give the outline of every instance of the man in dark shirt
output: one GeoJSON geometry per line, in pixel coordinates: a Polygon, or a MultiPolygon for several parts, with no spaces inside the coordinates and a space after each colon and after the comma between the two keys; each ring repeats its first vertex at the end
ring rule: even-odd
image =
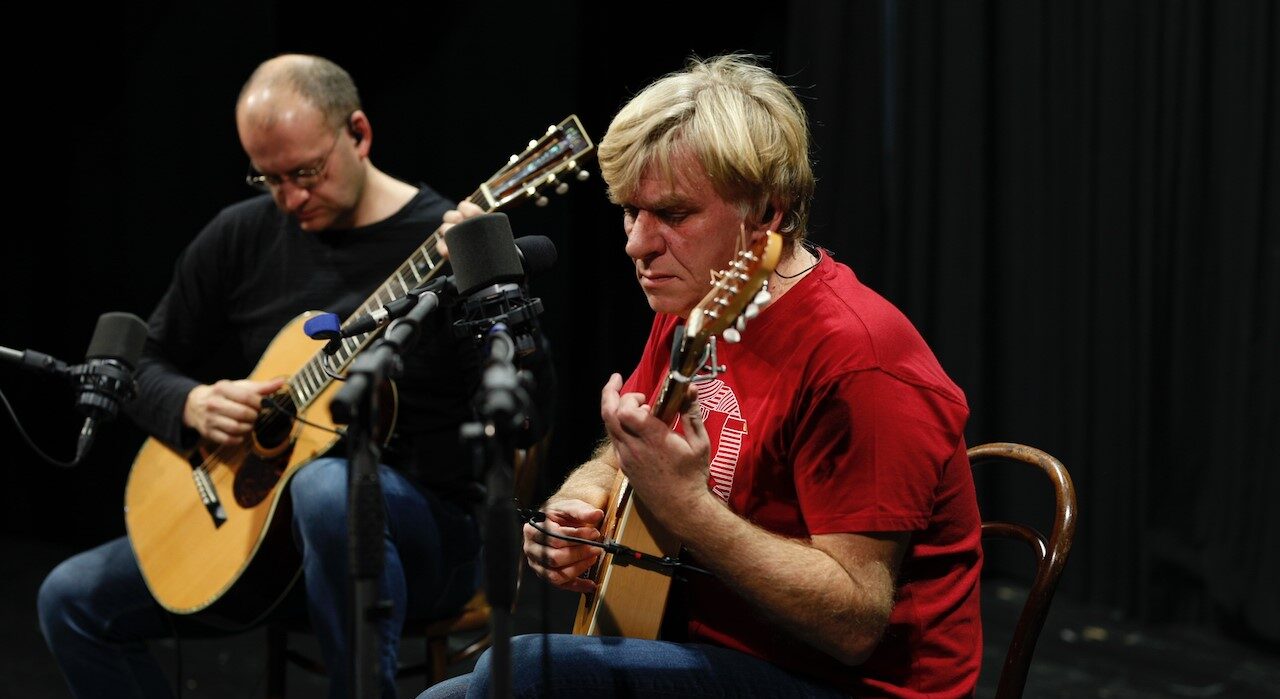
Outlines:
{"type": "MultiPolygon", "coordinates": [[[[226,376],[247,376],[282,326],[305,310],[325,310],[344,317],[353,312],[439,225],[452,204],[427,187],[399,181],[377,169],[369,159],[373,132],[351,77],[341,67],[317,56],[283,55],[262,63],[245,84],[236,106],[237,131],[250,163],[249,183],[267,193],[225,208],[206,226],[178,259],[171,285],[150,318],[147,348],[136,372],[140,395],[129,408],[131,416],[153,436],[178,450],[198,444],[234,446],[249,438],[263,398],[281,389],[284,380],[217,380],[226,376]]],[[[440,618],[460,608],[476,589],[479,536],[460,494],[467,491],[469,464],[457,453],[457,425],[467,417],[478,362],[466,341],[453,339],[446,314],[438,313],[439,331],[423,330],[402,382],[395,464],[379,466],[387,519],[385,564],[378,595],[392,601],[392,614],[380,626],[383,695],[393,697],[396,648],[405,618],[440,618]]],[[[69,558],[52,571],[38,593],[41,629],[75,696],[167,696],[170,690],[160,668],[147,652],[145,641],[171,634],[173,621],[151,596],[126,537],[69,558]]],[[[347,462],[341,447],[305,465],[289,482],[293,537],[302,556],[302,592],[329,671],[332,697],[349,695],[349,658],[347,576],[347,462]]]]}

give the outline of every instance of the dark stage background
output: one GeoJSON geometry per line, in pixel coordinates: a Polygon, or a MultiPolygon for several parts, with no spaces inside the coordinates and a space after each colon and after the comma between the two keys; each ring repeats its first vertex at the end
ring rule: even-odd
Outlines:
{"type": "MultiPolygon", "coordinates": [[[[28,6],[9,24],[42,48],[6,48],[9,227],[2,246],[3,345],[80,361],[101,312],[149,313],[166,286],[175,256],[217,209],[249,194],[232,116],[237,91],[257,62],[284,51],[319,52],[346,67],[358,81],[374,131],[373,161],[384,171],[461,199],[551,123],[575,112],[595,140],[628,96],[690,55],[736,50],[760,53],[799,90],[810,110],[820,179],[811,235],[911,316],[971,402],[968,442],[1018,441],[1045,449],[1066,463],[1080,491],[1080,530],[1060,595],[1138,619],[1192,622],[1274,650],[1280,635],[1280,525],[1268,511],[1280,480],[1274,437],[1280,425],[1276,356],[1280,353],[1280,8],[1267,0],[1197,1],[948,2],[797,0],[749,9],[741,3],[646,3],[639,12],[601,3],[364,5],[155,3],[75,11],[28,6]]],[[[598,434],[597,395],[609,372],[628,370],[639,355],[650,317],[622,249],[621,218],[596,175],[544,209],[527,206],[510,212],[516,233],[552,236],[561,254],[556,272],[535,281],[561,382],[549,480],[587,455],[598,434]]],[[[122,534],[123,483],[142,434],[123,420],[106,428],[86,462],[70,472],[40,462],[4,417],[0,432],[8,451],[2,539],[45,541],[80,549],[122,534]]],[[[4,366],[0,384],[38,445],[69,459],[79,423],[68,388],[4,366]]],[[[1035,516],[1051,507],[1039,481],[981,477],[984,513],[1035,516]]],[[[1024,570],[1026,559],[996,553],[988,573],[1024,570]]]]}

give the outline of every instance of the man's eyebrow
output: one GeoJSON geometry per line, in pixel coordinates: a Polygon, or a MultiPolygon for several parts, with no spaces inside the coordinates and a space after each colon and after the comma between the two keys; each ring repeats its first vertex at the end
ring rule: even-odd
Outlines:
{"type": "Polygon", "coordinates": [[[674,195],[666,195],[649,202],[642,206],[634,201],[621,202],[623,207],[647,210],[657,212],[676,210],[687,208],[691,205],[687,198],[674,195]]]}

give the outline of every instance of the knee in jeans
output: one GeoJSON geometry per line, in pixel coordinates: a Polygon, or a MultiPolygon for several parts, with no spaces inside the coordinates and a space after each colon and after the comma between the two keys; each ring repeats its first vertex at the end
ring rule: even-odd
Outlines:
{"type": "Polygon", "coordinates": [[[348,474],[345,460],[333,459],[320,459],[305,466],[291,479],[289,487],[293,506],[293,516],[295,524],[305,537],[315,541],[327,536],[345,537],[345,512],[347,505],[347,482],[348,474]]]}
{"type": "Polygon", "coordinates": [[[67,626],[67,620],[77,602],[85,592],[80,584],[83,578],[78,574],[64,561],[52,570],[42,582],[37,595],[37,609],[40,627],[46,639],[50,639],[67,626]]]}

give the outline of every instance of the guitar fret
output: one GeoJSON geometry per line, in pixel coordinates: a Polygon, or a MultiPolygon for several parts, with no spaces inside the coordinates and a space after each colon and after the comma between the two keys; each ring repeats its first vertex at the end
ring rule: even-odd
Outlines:
{"type": "Polygon", "coordinates": [[[305,369],[296,375],[299,385],[299,392],[305,401],[309,402],[314,392],[310,386],[305,373],[305,369]]]}
{"type": "Polygon", "coordinates": [[[409,288],[399,270],[398,269],[395,276],[401,287],[407,295],[409,288]]]}
{"type": "Polygon", "coordinates": [[[412,264],[408,266],[408,270],[413,274],[415,278],[417,283],[421,283],[423,281],[423,277],[418,273],[416,265],[412,264]]]}
{"type": "Polygon", "coordinates": [[[305,378],[313,396],[320,392],[320,383],[317,379],[314,373],[314,365],[309,364],[305,367],[304,374],[305,378]]]}
{"type": "Polygon", "coordinates": [[[308,364],[307,370],[317,388],[317,393],[323,389],[325,383],[323,370],[313,362],[308,364]]]}
{"type": "Polygon", "coordinates": [[[428,253],[426,247],[424,246],[419,248],[419,251],[422,255],[425,265],[428,270],[434,270],[435,266],[436,266],[432,259],[428,253]]]}

